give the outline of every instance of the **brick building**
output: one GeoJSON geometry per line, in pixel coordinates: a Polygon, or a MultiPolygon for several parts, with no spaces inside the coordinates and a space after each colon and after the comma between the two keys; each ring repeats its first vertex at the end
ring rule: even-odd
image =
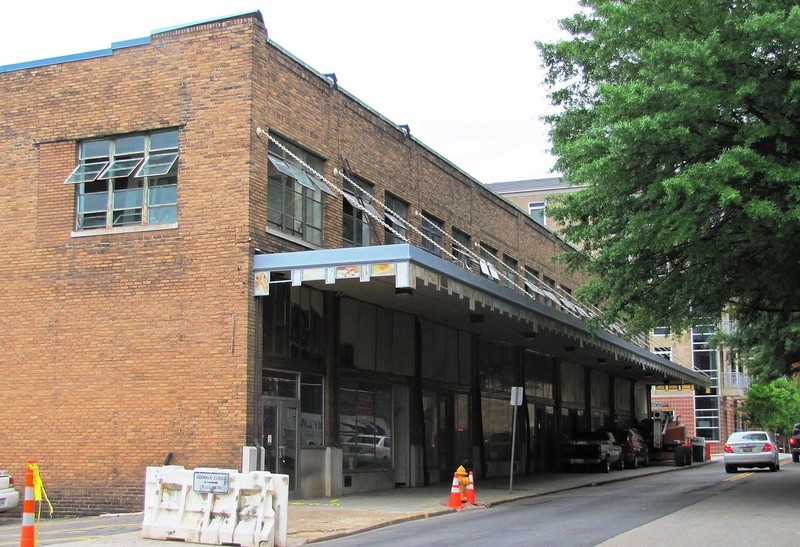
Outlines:
{"type": "Polygon", "coordinates": [[[568,290],[582,282],[550,258],[567,248],[558,238],[367,105],[269,40],[261,15],[257,12],[160,31],[146,38],[113,44],[109,50],[0,67],[2,212],[0,229],[5,245],[0,302],[2,399],[19,403],[3,407],[0,467],[23,477],[26,459],[38,460],[50,498],[62,515],[141,509],[145,466],[171,464],[239,468],[244,446],[262,452],[266,469],[290,474],[293,496],[317,496],[445,481],[459,461],[470,459],[480,477],[506,473],[511,455],[511,386],[525,388],[514,458],[518,474],[555,465],[556,439],[579,429],[636,421],[648,413],[650,384],[663,381],[704,383],[703,377],[658,357],[616,332],[589,332],[585,320],[591,313],[572,300],[568,290]]]}

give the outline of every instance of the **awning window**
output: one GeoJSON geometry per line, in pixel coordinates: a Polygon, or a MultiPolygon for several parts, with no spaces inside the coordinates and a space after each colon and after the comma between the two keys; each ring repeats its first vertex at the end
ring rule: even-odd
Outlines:
{"type": "Polygon", "coordinates": [[[330,195],[331,196],[335,197],[336,193],[320,178],[308,172],[308,177],[310,181],[316,185],[321,191],[330,195]]]}
{"type": "Polygon", "coordinates": [[[268,158],[275,168],[285,175],[295,180],[300,184],[312,190],[316,190],[317,186],[314,184],[303,170],[289,162],[275,156],[269,154],[268,158]]]}
{"type": "Polygon", "coordinates": [[[136,178],[145,177],[154,177],[167,175],[171,170],[178,157],[178,153],[168,153],[164,154],[151,154],[142,164],[135,176],[136,178]]]}
{"type": "Polygon", "coordinates": [[[110,164],[107,160],[103,162],[87,163],[82,163],[76,166],[76,167],[64,182],[67,184],[75,184],[95,181],[100,173],[110,164]]]}
{"type": "Polygon", "coordinates": [[[370,202],[363,199],[362,197],[353,195],[348,192],[344,192],[343,194],[345,198],[353,207],[359,210],[366,210],[377,218],[381,218],[380,214],[374,206],[370,202]]]}
{"type": "Polygon", "coordinates": [[[137,168],[142,161],[143,158],[139,157],[140,158],[114,159],[102,173],[97,178],[101,180],[116,178],[126,178],[137,168]]]}

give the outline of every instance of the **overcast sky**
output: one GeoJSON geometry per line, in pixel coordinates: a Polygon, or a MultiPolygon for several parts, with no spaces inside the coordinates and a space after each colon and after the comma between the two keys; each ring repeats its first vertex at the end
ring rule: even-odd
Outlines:
{"type": "Polygon", "coordinates": [[[153,31],[250,11],[261,11],[271,39],[320,73],[336,72],[339,85],[396,124],[408,124],[413,136],[483,183],[553,176],[546,125],[539,118],[550,111],[535,40],[552,41],[561,36],[556,20],[576,12],[577,0],[406,0],[402,1],[374,0],[190,0],[140,0],[122,3],[88,0],[30,2],[13,0],[0,7],[0,66],[107,48],[114,42],[149,36],[153,31]]]}

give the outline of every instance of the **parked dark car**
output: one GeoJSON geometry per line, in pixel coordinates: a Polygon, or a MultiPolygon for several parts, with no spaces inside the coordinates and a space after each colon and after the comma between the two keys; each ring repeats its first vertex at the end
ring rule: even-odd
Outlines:
{"type": "Polygon", "coordinates": [[[560,445],[560,463],[564,469],[576,466],[596,468],[605,473],[609,473],[612,467],[622,470],[625,465],[622,455],[622,448],[615,438],[614,434],[608,431],[595,431],[575,434],[574,438],[560,445]]]}
{"type": "Polygon", "coordinates": [[[788,442],[792,457],[792,461],[796,463],[800,461],[800,423],[794,425],[793,429],[789,438],[788,442]]]}
{"type": "Polygon", "coordinates": [[[625,467],[634,469],[640,466],[645,467],[649,466],[649,449],[645,440],[637,428],[625,428],[619,429],[603,428],[603,430],[613,433],[615,438],[622,448],[623,458],[625,463],[625,467]]]}

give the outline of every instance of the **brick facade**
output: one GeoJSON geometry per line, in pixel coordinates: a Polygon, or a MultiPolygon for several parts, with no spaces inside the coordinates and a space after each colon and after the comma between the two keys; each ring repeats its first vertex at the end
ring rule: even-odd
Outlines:
{"type": "MultiPolygon", "coordinates": [[[[26,459],[38,460],[46,487],[59,515],[141,509],[145,466],[160,465],[170,453],[174,465],[239,467],[241,447],[252,441],[256,359],[256,318],[252,282],[252,256],[255,248],[270,252],[304,249],[300,244],[267,234],[267,142],[256,137],[256,127],[277,133],[327,160],[324,175],[334,180],[333,170],[346,158],[354,173],[375,185],[375,196],[389,192],[409,202],[411,211],[424,211],[443,220],[448,234],[454,226],[543,274],[572,287],[582,282],[550,259],[566,246],[517,210],[357,100],[330,86],[325,79],[269,41],[259,13],[161,32],[140,43],[114,48],[113,54],[0,72],[2,210],[0,236],[5,243],[0,301],[2,342],[0,398],[17,403],[4,406],[0,450],[0,466],[23,478],[26,459]],[[75,233],[75,186],[63,182],[75,165],[80,140],[166,128],[179,128],[178,228],[106,233],[75,233]]],[[[323,247],[341,247],[342,200],[326,200],[323,247]]],[[[420,237],[412,233],[411,243],[421,245],[420,237]]]]}

